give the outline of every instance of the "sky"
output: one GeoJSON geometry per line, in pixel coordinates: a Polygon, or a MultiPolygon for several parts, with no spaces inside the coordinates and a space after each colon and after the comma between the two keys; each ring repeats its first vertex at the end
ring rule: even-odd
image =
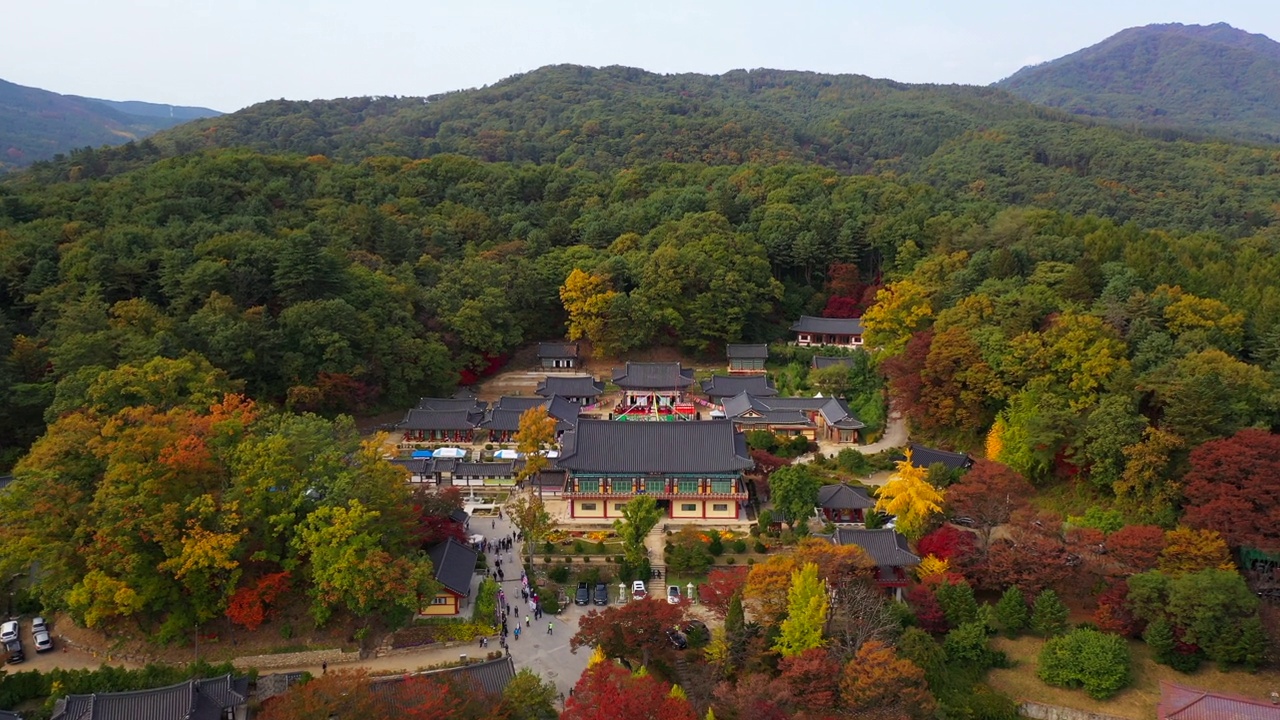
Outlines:
{"type": "Polygon", "coordinates": [[[698,0],[672,1],[438,0],[7,0],[3,11],[4,39],[0,46],[0,79],[66,94],[209,107],[226,112],[276,97],[299,100],[365,95],[420,95],[483,86],[548,64],[627,65],[664,73],[720,73],[734,69],[773,68],[868,75],[906,82],[990,84],[1027,65],[1053,59],[1098,42],[1127,27],[1168,22],[1207,24],[1222,22],[1280,40],[1280,3],[1257,0],[1074,0],[1067,2],[996,0],[698,0]]]}

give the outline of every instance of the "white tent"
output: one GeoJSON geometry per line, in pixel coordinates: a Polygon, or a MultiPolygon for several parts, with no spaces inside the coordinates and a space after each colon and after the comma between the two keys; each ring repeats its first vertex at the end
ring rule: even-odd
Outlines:
{"type": "Polygon", "coordinates": [[[504,460],[513,460],[519,458],[519,454],[516,450],[506,449],[499,450],[494,453],[494,458],[504,460]]]}
{"type": "Polygon", "coordinates": [[[436,449],[433,453],[433,457],[444,458],[463,458],[467,457],[467,451],[460,448],[445,447],[436,449]]]}

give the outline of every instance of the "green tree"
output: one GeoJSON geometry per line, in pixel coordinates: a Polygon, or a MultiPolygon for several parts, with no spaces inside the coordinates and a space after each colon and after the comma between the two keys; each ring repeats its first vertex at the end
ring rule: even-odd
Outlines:
{"type": "Polygon", "coordinates": [[[745,625],[745,614],[743,604],[742,591],[738,590],[731,598],[725,620],[725,633],[731,640],[737,638],[741,633],[745,625]]]}
{"type": "Polygon", "coordinates": [[[613,527],[623,544],[624,558],[633,567],[638,567],[647,557],[644,543],[645,537],[655,527],[662,517],[662,513],[657,506],[657,502],[652,496],[642,495],[629,500],[623,507],[623,518],[614,520],[613,527]]]}
{"type": "Polygon", "coordinates": [[[556,705],[558,693],[554,684],[544,680],[530,669],[525,668],[518,671],[503,691],[501,705],[505,717],[511,720],[555,720],[558,716],[556,705]]]}
{"type": "Polygon", "coordinates": [[[1002,631],[1009,637],[1016,637],[1027,628],[1030,620],[1028,608],[1025,598],[1021,590],[1015,586],[1009,586],[1002,595],[995,607],[995,618],[1002,631]]]}
{"type": "Polygon", "coordinates": [[[971,586],[966,582],[962,580],[958,582],[944,582],[935,587],[935,596],[946,617],[948,624],[953,627],[958,627],[962,624],[975,621],[978,616],[978,606],[971,586]]]}
{"type": "Polygon", "coordinates": [[[1066,634],[1050,638],[1042,648],[1039,658],[1038,677],[1048,684],[1072,688],[1082,688],[1092,698],[1102,700],[1110,698],[1129,684],[1131,678],[1129,649],[1125,640],[1117,635],[1102,633],[1090,628],[1077,628],[1066,634]]]}
{"type": "Polygon", "coordinates": [[[531,558],[533,550],[556,526],[555,520],[546,509],[542,499],[529,493],[521,493],[512,496],[504,506],[507,515],[523,535],[523,546],[527,556],[531,558]]]}
{"type": "Polygon", "coordinates": [[[342,608],[361,618],[377,612],[391,617],[390,622],[395,625],[416,614],[435,593],[438,585],[434,579],[430,560],[424,556],[411,559],[392,555],[383,546],[383,531],[379,512],[370,510],[357,500],[352,500],[344,507],[322,506],[308,516],[296,539],[300,552],[308,559],[313,601],[311,612],[319,624],[326,622],[335,609],[342,608]]]}
{"type": "Polygon", "coordinates": [[[1031,615],[1030,626],[1035,633],[1048,637],[1061,634],[1067,627],[1068,610],[1056,593],[1052,590],[1045,590],[1036,597],[1034,602],[1031,615]]]}
{"type": "Polygon", "coordinates": [[[788,593],[787,618],[780,624],[780,635],[772,648],[784,657],[792,657],[812,648],[820,647],[824,644],[823,633],[829,604],[826,583],[819,578],[817,564],[807,563],[801,568],[793,572],[791,586],[788,593]]]}
{"type": "Polygon", "coordinates": [[[770,495],[775,509],[784,521],[793,528],[806,521],[816,513],[817,497],[823,481],[805,464],[794,464],[779,468],[769,476],[770,495]]]}

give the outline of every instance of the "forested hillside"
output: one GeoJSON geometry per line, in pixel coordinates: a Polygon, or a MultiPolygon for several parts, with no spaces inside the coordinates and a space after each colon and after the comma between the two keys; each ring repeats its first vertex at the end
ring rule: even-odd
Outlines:
{"type": "Polygon", "coordinates": [[[1176,128],[1269,143],[1280,142],[1280,45],[1263,35],[1251,34],[1220,23],[1212,26],[1161,24],[1127,29],[1093,46],[1052,61],[1025,68],[995,85],[1033,102],[1077,114],[1137,124],[1176,128]]]}
{"type": "Polygon", "coordinates": [[[1167,130],[1164,137],[1143,135],[1038,107],[991,88],[910,85],[856,76],[763,70],[734,72],[719,76],[654,74],[631,68],[555,66],[516,76],[488,88],[429,98],[356,98],[326,101],[265,103],[219,118],[190,123],[135,146],[76,154],[70,162],[39,166],[34,176],[42,181],[108,176],[152,162],[158,157],[212,148],[245,147],[262,152],[293,152],[349,162],[383,154],[417,159],[451,152],[491,162],[531,163],[604,172],[658,161],[732,166],[744,163],[816,163],[844,173],[894,173],[927,182],[957,198],[1005,204],[1034,205],[1075,214],[1098,213],[1121,222],[1188,231],[1214,229],[1241,236],[1271,221],[1280,181],[1274,150],[1183,140],[1167,130]]]}
{"type": "Polygon", "coordinates": [[[0,80],[0,173],[88,146],[115,145],[138,140],[196,117],[208,117],[219,113],[204,108],[172,107],[140,102],[115,102],[65,95],[0,80]]]}

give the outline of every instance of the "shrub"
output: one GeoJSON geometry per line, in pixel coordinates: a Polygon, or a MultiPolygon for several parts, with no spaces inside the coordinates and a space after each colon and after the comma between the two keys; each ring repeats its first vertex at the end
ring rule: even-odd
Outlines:
{"type": "Polygon", "coordinates": [[[1083,688],[1090,697],[1100,700],[1110,698],[1130,683],[1130,657],[1127,645],[1122,637],[1085,628],[1078,628],[1048,641],[1041,650],[1037,675],[1048,684],[1071,688],[1083,688]]]}
{"type": "Polygon", "coordinates": [[[1037,633],[1046,637],[1062,634],[1066,630],[1067,624],[1068,610],[1054,591],[1045,589],[1036,599],[1033,607],[1030,624],[1032,629],[1037,633]]]}
{"type": "Polygon", "coordinates": [[[554,544],[547,540],[544,544],[544,553],[550,554],[556,552],[556,548],[554,544]]]}
{"type": "Polygon", "coordinates": [[[584,543],[580,540],[575,540],[573,543],[573,549],[574,553],[580,554],[585,551],[585,547],[584,543]]]}
{"type": "Polygon", "coordinates": [[[1002,631],[1010,638],[1016,637],[1027,628],[1029,620],[1029,613],[1025,598],[1020,589],[1015,586],[1010,586],[1003,594],[995,607],[995,618],[1002,631]]]}
{"type": "Polygon", "coordinates": [[[570,567],[566,564],[560,564],[551,569],[547,574],[549,579],[558,583],[563,583],[568,581],[570,574],[570,567]]]}
{"type": "Polygon", "coordinates": [[[747,566],[753,566],[755,563],[755,559],[753,558],[748,558],[746,562],[747,566]]]}
{"type": "Polygon", "coordinates": [[[757,540],[754,546],[754,550],[756,553],[763,554],[767,553],[768,549],[766,545],[761,541],[757,540]]]}
{"type": "Polygon", "coordinates": [[[543,612],[554,615],[560,611],[558,592],[548,592],[540,601],[543,612]]]}
{"type": "Polygon", "coordinates": [[[712,530],[709,534],[710,539],[707,548],[711,555],[718,557],[724,553],[724,546],[719,531],[712,530]]]}
{"type": "Polygon", "coordinates": [[[597,541],[595,548],[595,552],[603,555],[606,551],[606,544],[602,541],[597,541]]]}
{"type": "Polygon", "coordinates": [[[949,663],[959,666],[965,666],[985,670],[996,664],[996,657],[989,647],[986,626],[979,622],[968,622],[945,634],[943,647],[949,663]]]}
{"type": "Polygon", "coordinates": [[[481,621],[489,622],[497,617],[498,597],[498,583],[491,578],[485,578],[481,583],[478,589],[473,613],[473,617],[481,621]]]}
{"type": "Polygon", "coordinates": [[[582,562],[584,563],[588,563],[592,560],[590,556],[583,556],[582,558],[582,562]]]}
{"type": "Polygon", "coordinates": [[[733,542],[733,551],[738,554],[746,553],[747,549],[747,545],[744,539],[738,539],[733,542]]]}
{"type": "Polygon", "coordinates": [[[726,564],[729,565],[734,565],[736,561],[735,557],[730,557],[726,559],[726,564]]]}

